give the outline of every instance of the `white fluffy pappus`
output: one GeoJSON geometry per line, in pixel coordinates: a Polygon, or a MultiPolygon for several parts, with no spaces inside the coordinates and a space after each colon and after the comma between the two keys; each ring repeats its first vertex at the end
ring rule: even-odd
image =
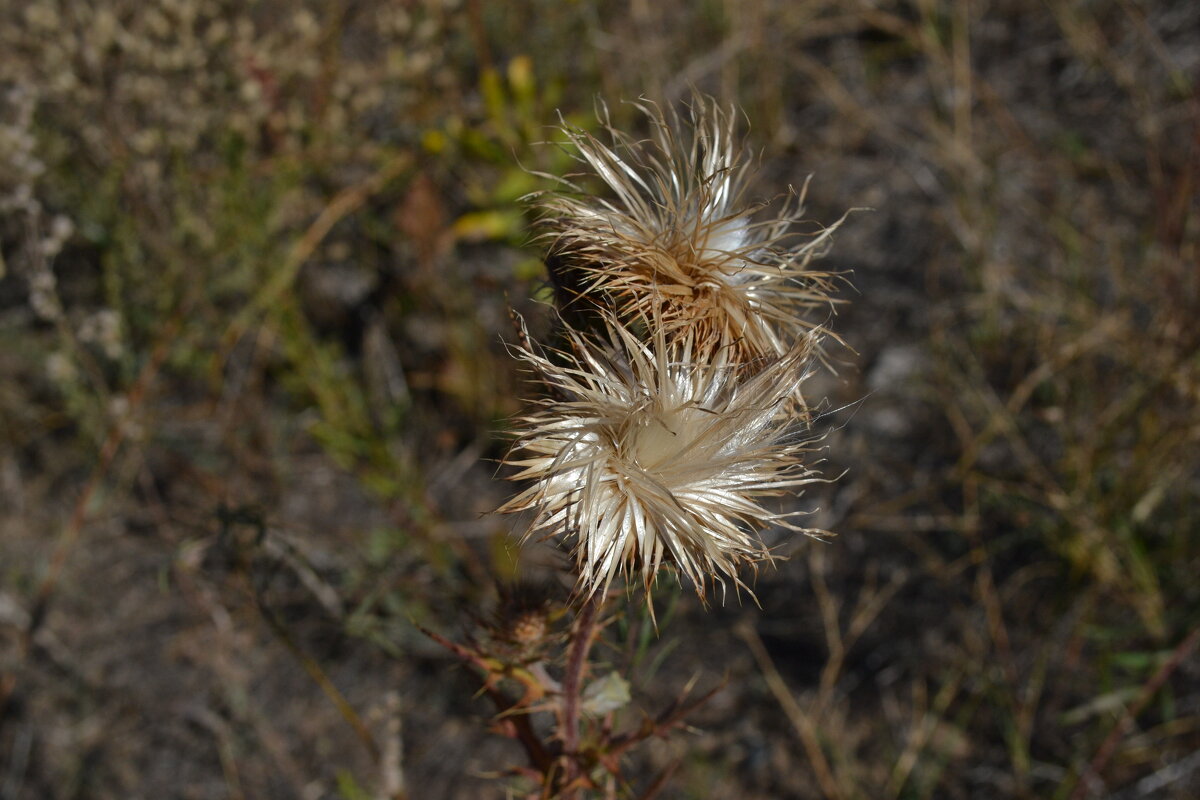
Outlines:
{"type": "Polygon", "coordinates": [[[506,512],[531,511],[534,516],[527,534],[555,537],[572,547],[579,571],[579,593],[588,597],[607,590],[616,576],[635,577],[649,590],[662,567],[671,567],[690,580],[703,600],[709,583],[747,588],[738,575],[739,566],[773,560],[758,533],[771,525],[816,534],[791,522],[795,514],[771,511],[762,499],[787,494],[821,478],[802,460],[812,449],[804,418],[796,415],[792,398],[811,369],[820,330],[813,330],[783,356],[770,360],[751,378],[721,350],[709,362],[695,362],[692,337],[668,343],[660,325],[646,343],[610,317],[606,342],[569,331],[570,352],[543,353],[526,344],[516,350],[556,396],[517,421],[517,440],[506,462],[519,468],[513,479],[533,482],[499,510],[506,512]]]}

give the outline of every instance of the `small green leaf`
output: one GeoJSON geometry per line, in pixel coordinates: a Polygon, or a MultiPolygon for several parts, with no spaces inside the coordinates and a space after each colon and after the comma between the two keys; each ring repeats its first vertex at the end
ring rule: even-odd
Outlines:
{"type": "Polygon", "coordinates": [[[347,770],[338,770],[336,778],[337,788],[338,795],[345,800],[372,800],[372,795],[361,787],[347,770]]]}
{"type": "Polygon", "coordinates": [[[617,710],[630,702],[631,698],[629,683],[614,671],[606,676],[590,683],[583,692],[583,709],[588,713],[599,716],[617,710]]]}
{"type": "Polygon", "coordinates": [[[454,222],[453,229],[457,239],[471,241],[502,240],[514,235],[523,229],[524,221],[518,211],[507,211],[491,210],[464,214],[454,222]]]}

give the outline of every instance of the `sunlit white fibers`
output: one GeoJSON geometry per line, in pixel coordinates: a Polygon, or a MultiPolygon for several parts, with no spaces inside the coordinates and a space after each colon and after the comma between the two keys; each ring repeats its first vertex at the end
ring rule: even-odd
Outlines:
{"type": "Polygon", "coordinates": [[[772,558],[757,533],[772,524],[804,531],[790,522],[791,515],[774,512],[762,504],[765,497],[784,494],[816,479],[800,458],[807,451],[802,423],[789,411],[789,403],[810,369],[815,333],[748,379],[720,356],[711,363],[694,363],[690,340],[669,344],[660,332],[648,343],[640,342],[629,330],[610,319],[607,339],[599,341],[572,333],[570,353],[545,354],[526,347],[517,352],[559,396],[519,421],[519,438],[507,462],[521,468],[514,478],[533,482],[501,510],[534,512],[529,532],[562,538],[573,546],[585,595],[606,589],[617,575],[636,576],[649,588],[661,567],[672,567],[689,579],[703,598],[710,578],[723,587],[727,578],[739,587],[738,566],[772,558]]]}

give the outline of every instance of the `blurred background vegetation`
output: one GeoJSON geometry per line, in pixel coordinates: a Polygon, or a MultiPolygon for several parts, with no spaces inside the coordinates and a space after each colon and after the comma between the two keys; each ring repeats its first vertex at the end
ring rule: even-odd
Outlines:
{"type": "MultiPolygon", "coordinates": [[[[618,125],[640,124],[622,100],[682,101],[696,88],[743,108],[764,199],[810,177],[810,218],[829,224],[855,206],[826,264],[852,282],[832,326],[850,345],[821,383],[826,474],[844,477],[801,499],[839,538],[828,544],[775,537],[788,562],[756,579],[759,601],[705,611],[664,584],[670,619],[639,660],[630,719],[692,682],[729,685],[693,718],[695,728],[631,762],[630,785],[678,760],[666,798],[1191,798],[1200,794],[1200,208],[1200,3],[851,0],[284,2],[277,0],[0,0],[0,798],[503,798],[521,782],[492,776],[520,759],[510,742],[490,735],[477,684],[411,622],[456,635],[496,606],[496,578],[517,571],[509,522],[484,515],[510,491],[495,475],[504,423],[527,388],[505,351],[510,304],[546,330],[544,273],[521,197],[574,167],[553,125],[595,126],[594,103],[602,97],[618,125]]],[[[552,574],[553,551],[532,548],[521,574],[552,574]]]]}

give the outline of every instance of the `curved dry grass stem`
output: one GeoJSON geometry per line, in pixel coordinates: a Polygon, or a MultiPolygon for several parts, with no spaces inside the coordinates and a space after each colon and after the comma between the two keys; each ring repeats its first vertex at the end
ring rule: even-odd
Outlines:
{"type": "Polygon", "coordinates": [[[746,643],[759,665],[767,684],[795,729],[815,774],[823,795],[828,800],[840,800],[844,797],[832,767],[821,748],[819,730],[813,716],[801,706],[778,671],[760,636],[751,624],[739,624],[735,631],[746,643]]]}

